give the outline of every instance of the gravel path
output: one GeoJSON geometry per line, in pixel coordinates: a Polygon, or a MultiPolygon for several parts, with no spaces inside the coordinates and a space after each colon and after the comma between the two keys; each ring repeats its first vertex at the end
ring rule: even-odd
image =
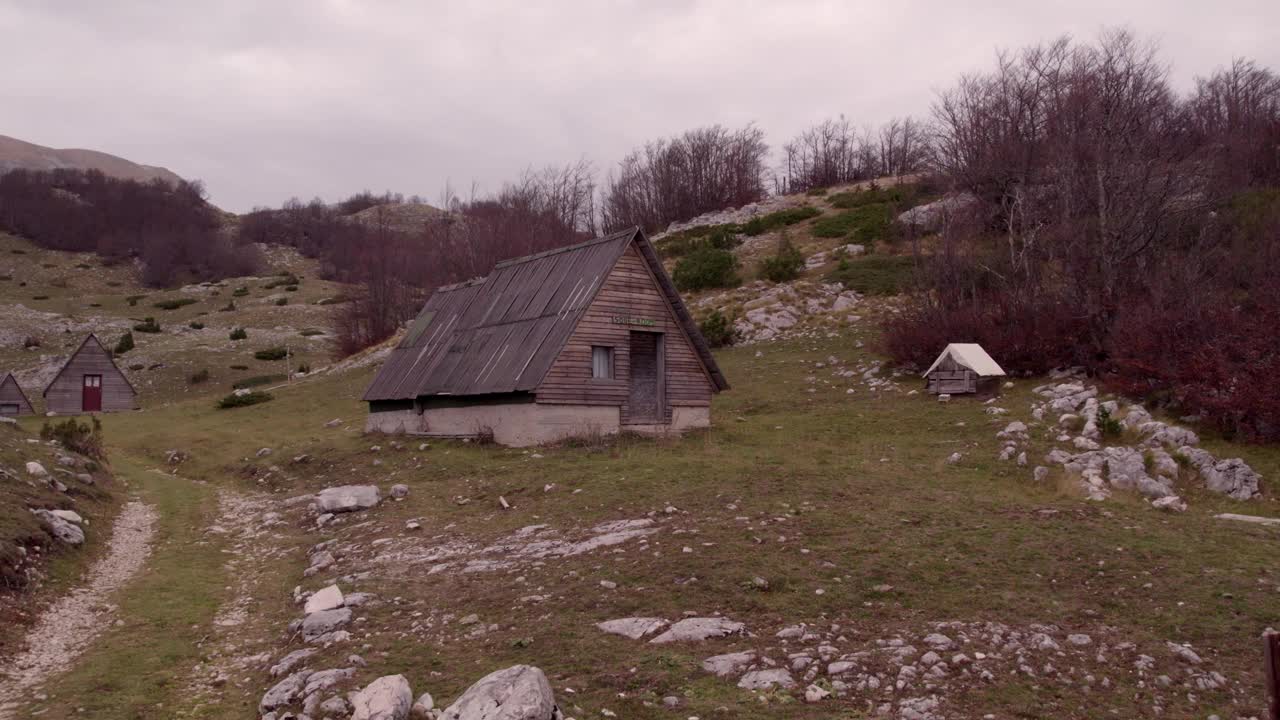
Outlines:
{"type": "Polygon", "coordinates": [[[90,583],[76,589],[50,606],[27,635],[27,647],[0,675],[0,720],[15,718],[16,709],[26,693],[68,668],[72,662],[109,623],[116,607],[107,604],[109,596],[132,578],[140,569],[150,553],[150,544],[157,515],[153,507],[138,501],[128,502],[117,518],[106,556],[97,561],[89,570],[90,583]]]}

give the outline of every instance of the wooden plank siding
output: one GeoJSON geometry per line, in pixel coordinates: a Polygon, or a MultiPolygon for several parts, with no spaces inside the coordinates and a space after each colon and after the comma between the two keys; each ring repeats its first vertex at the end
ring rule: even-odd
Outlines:
{"type": "Polygon", "coordinates": [[[536,391],[537,402],[551,404],[620,405],[623,425],[631,422],[628,405],[630,369],[630,332],[662,332],[664,337],[662,362],[665,393],[664,422],[670,422],[674,406],[709,407],[714,386],[695,350],[659,288],[648,266],[632,243],[618,260],[536,391]],[[592,379],[592,346],[612,346],[614,357],[614,379],[592,379]],[[653,325],[635,325],[617,322],[615,318],[653,321],[653,325]]]}
{"type": "Polygon", "coordinates": [[[34,409],[26,395],[12,374],[7,374],[0,382],[0,415],[34,415],[34,409]],[[16,407],[16,411],[10,410],[16,407]]]}
{"type": "Polygon", "coordinates": [[[44,392],[47,411],[63,414],[77,414],[83,412],[83,384],[85,375],[101,375],[102,413],[136,409],[136,393],[124,375],[115,365],[110,354],[94,336],[90,335],[70,358],[44,392]]]}

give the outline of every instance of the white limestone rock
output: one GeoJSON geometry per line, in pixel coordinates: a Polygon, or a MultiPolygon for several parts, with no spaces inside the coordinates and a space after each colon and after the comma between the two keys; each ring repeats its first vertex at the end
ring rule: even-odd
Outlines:
{"type": "Polygon", "coordinates": [[[442,720],[552,720],[559,715],[552,690],[544,673],[538,668],[526,665],[516,665],[487,675],[472,686],[441,714],[442,720]]]}
{"type": "Polygon", "coordinates": [[[330,585],[312,594],[304,606],[304,615],[310,615],[317,612],[332,610],[342,607],[344,603],[344,597],[337,585],[330,585]]]}
{"type": "Polygon", "coordinates": [[[632,640],[638,640],[654,633],[667,626],[668,622],[664,619],[660,618],[635,617],[633,618],[624,618],[606,621],[596,624],[597,628],[605,632],[622,636],[632,640]]]}
{"type": "Polygon", "coordinates": [[[380,494],[378,488],[372,485],[349,485],[323,489],[316,497],[316,502],[322,512],[329,513],[336,513],[357,511],[375,507],[380,501],[380,494]]]}
{"type": "Polygon", "coordinates": [[[745,630],[745,624],[718,617],[709,617],[705,618],[688,618],[677,622],[660,635],[654,638],[650,642],[656,644],[675,642],[700,641],[712,638],[724,637],[730,635],[742,634],[745,630]]]}
{"type": "Polygon", "coordinates": [[[350,698],[353,709],[351,720],[407,720],[413,703],[412,691],[406,678],[402,675],[391,675],[378,678],[350,698]]]}

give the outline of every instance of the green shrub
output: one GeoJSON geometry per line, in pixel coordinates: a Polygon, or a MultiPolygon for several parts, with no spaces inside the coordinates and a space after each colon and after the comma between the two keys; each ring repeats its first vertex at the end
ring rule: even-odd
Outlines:
{"type": "Polygon", "coordinates": [[[325,334],[325,331],[319,329],[311,328],[300,330],[300,334],[304,337],[309,337],[323,335],[325,334]]]}
{"type": "Polygon", "coordinates": [[[707,246],[719,249],[730,250],[742,244],[737,234],[741,231],[738,225],[731,224],[703,226],[687,230],[664,238],[654,246],[665,257],[677,258],[681,257],[698,248],[707,246]]]}
{"type": "Polygon", "coordinates": [[[48,300],[50,296],[46,295],[34,295],[36,296],[32,296],[32,299],[37,301],[48,300]]]}
{"type": "Polygon", "coordinates": [[[249,369],[249,366],[241,364],[233,364],[228,367],[233,370],[237,370],[241,371],[249,369]]]}
{"type": "Polygon", "coordinates": [[[208,381],[210,378],[210,371],[206,368],[198,371],[190,376],[189,380],[190,384],[201,384],[208,381]]]}
{"type": "Polygon", "coordinates": [[[126,333],[122,335],[115,346],[114,351],[115,355],[122,355],[135,348],[135,342],[131,331],[126,331],[126,333]]]}
{"type": "Polygon", "coordinates": [[[712,288],[737,286],[741,281],[737,273],[737,259],[730,251],[707,246],[703,246],[694,250],[677,262],[672,275],[675,284],[681,291],[688,291],[712,288]]]}
{"type": "Polygon", "coordinates": [[[265,289],[272,289],[283,286],[297,286],[300,282],[298,277],[290,273],[285,273],[280,275],[274,280],[262,286],[265,289]]]}
{"type": "Polygon", "coordinates": [[[841,283],[845,287],[866,295],[893,295],[901,293],[910,287],[914,274],[914,260],[909,256],[892,256],[884,255],[842,260],[838,268],[827,275],[828,280],[841,283]]]}
{"type": "Polygon", "coordinates": [[[779,243],[776,253],[763,261],[760,270],[761,278],[777,283],[785,282],[798,278],[804,267],[804,257],[789,239],[784,236],[779,243]]]}
{"type": "Polygon", "coordinates": [[[230,332],[229,337],[230,340],[235,341],[247,339],[247,331],[242,327],[236,327],[230,332]]]}
{"type": "Polygon", "coordinates": [[[242,389],[280,382],[287,380],[286,376],[282,374],[270,374],[266,375],[255,376],[242,379],[232,384],[232,389],[242,389]]]}
{"type": "Polygon", "coordinates": [[[309,363],[302,363],[297,366],[295,372],[305,374],[312,372],[309,363]]]}
{"type": "Polygon", "coordinates": [[[806,191],[805,195],[812,197],[822,197],[827,195],[828,189],[824,187],[818,187],[816,188],[812,188],[806,191]]]}
{"type": "Polygon", "coordinates": [[[850,237],[861,242],[870,242],[878,239],[888,241],[894,240],[891,230],[894,213],[893,206],[886,203],[878,203],[858,207],[833,215],[825,217],[815,222],[812,227],[812,233],[815,237],[834,238],[850,237]]]}
{"type": "Polygon", "coordinates": [[[344,295],[339,295],[337,296],[320,299],[316,304],[322,306],[346,303],[350,301],[350,299],[344,295]]]}
{"type": "Polygon", "coordinates": [[[742,226],[742,232],[747,235],[756,236],[780,227],[789,226],[820,215],[822,211],[818,208],[807,205],[790,208],[754,218],[742,226]]]}
{"type": "Polygon", "coordinates": [[[1099,409],[1097,417],[1097,426],[1102,437],[1111,439],[1118,438],[1123,434],[1123,424],[1117,419],[1113,418],[1110,411],[1104,407],[1099,409]]]}
{"type": "Polygon", "coordinates": [[[174,310],[189,305],[194,304],[198,301],[192,298],[178,298],[160,301],[153,303],[153,307],[165,310],[174,310]]]}
{"type": "Polygon", "coordinates": [[[240,297],[247,296],[249,292],[249,288],[246,286],[240,286],[233,291],[232,296],[235,297],[240,297]]]}
{"type": "Polygon", "coordinates": [[[232,312],[237,309],[234,300],[230,300],[226,306],[219,308],[218,312],[232,312]]]}
{"type": "Polygon", "coordinates": [[[718,310],[713,310],[708,316],[701,321],[700,326],[701,333],[711,347],[716,348],[732,345],[736,338],[736,331],[731,320],[718,310]]]}
{"type": "Polygon", "coordinates": [[[126,300],[129,306],[132,307],[136,306],[139,301],[146,298],[148,296],[144,294],[142,295],[135,295],[127,296],[126,300]]]}
{"type": "Polygon", "coordinates": [[[201,322],[197,321],[193,321],[189,323],[189,328],[196,330],[205,329],[205,324],[201,322]]]}
{"type": "Polygon", "coordinates": [[[290,355],[289,351],[285,348],[281,347],[274,347],[256,351],[254,354],[255,359],[263,361],[276,361],[284,359],[290,355]]]}
{"type": "Polygon", "coordinates": [[[219,409],[230,409],[234,408],[254,405],[267,402],[273,399],[272,395],[268,393],[255,391],[238,395],[234,393],[226,396],[219,400],[216,406],[219,409]]]}
{"type": "Polygon", "coordinates": [[[285,306],[288,302],[287,298],[282,297],[275,300],[274,304],[277,306],[285,306]]]}
{"type": "Polygon", "coordinates": [[[41,439],[47,441],[56,440],[68,449],[85,456],[101,459],[105,458],[105,453],[102,438],[102,425],[95,415],[90,422],[78,422],[72,418],[51,425],[47,420],[43,425],[40,433],[41,439]]]}
{"type": "Polygon", "coordinates": [[[284,288],[286,292],[297,292],[298,290],[298,286],[296,285],[289,285],[284,288]]]}
{"type": "Polygon", "coordinates": [[[156,334],[162,331],[158,323],[151,317],[146,317],[143,322],[133,326],[133,330],[137,332],[156,334]]]}

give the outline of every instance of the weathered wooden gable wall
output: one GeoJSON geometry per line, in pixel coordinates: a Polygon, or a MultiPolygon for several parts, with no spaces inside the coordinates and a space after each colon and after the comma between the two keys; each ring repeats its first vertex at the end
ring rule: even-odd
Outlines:
{"type": "Polygon", "coordinates": [[[110,355],[97,341],[90,339],[71,359],[54,382],[48,387],[45,394],[47,411],[62,413],[81,413],[82,407],[83,375],[96,374],[102,376],[102,412],[133,410],[136,406],[135,393],[123,375],[113,363],[110,355]]]}
{"type": "Polygon", "coordinates": [[[25,394],[17,383],[16,379],[11,375],[6,375],[0,382],[0,405],[17,404],[19,409],[17,415],[34,415],[34,410],[25,394]]]}
{"type": "Polygon", "coordinates": [[[634,330],[661,331],[664,335],[665,384],[668,422],[674,406],[705,407],[710,405],[713,386],[696,354],[662,295],[646,264],[632,243],[620,258],[536,392],[538,403],[553,403],[622,406],[622,423],[629,421],[627,404],[630,372],[630,333],[634,330]],[[597,380],[592,378],[591,346],[609,346],[614,348],[614,380],[597,380]],[[614,318],[655,320],[655,326],[638,326],[616,322],[614,318]]]}

